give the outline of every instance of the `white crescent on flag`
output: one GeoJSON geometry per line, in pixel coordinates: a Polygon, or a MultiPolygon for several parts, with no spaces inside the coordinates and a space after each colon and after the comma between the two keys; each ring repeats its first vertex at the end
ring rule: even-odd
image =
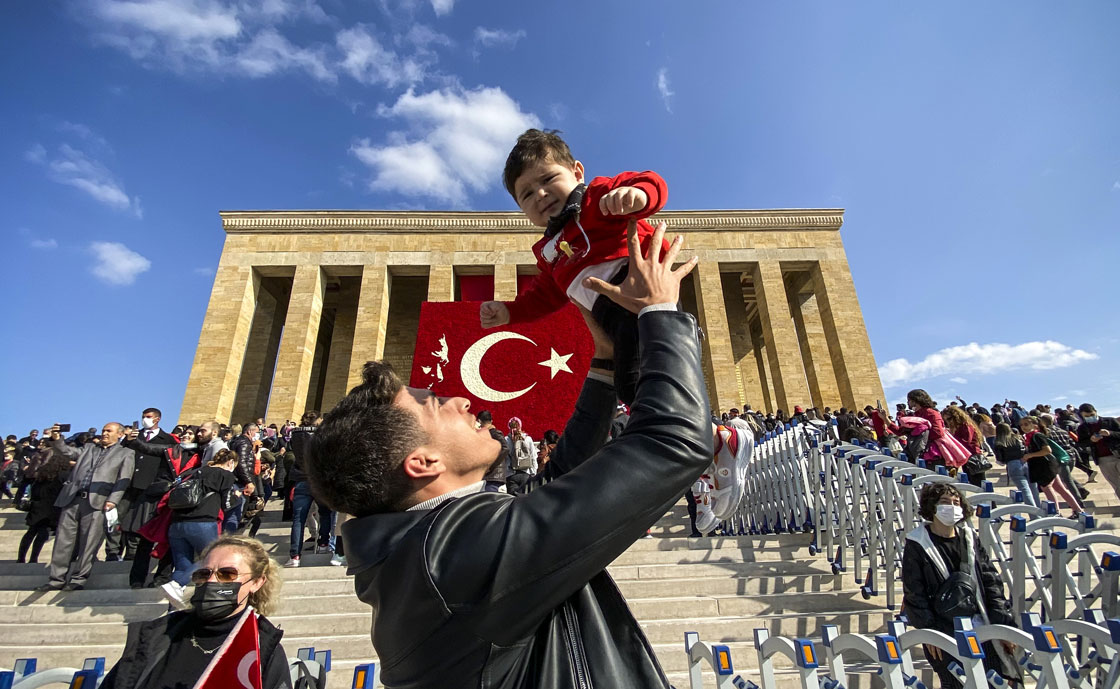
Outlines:
{"type": "Polygon", "coordinates": [[[512,392],[503,392],[492,389],[483,381],[480,371],[480,366],[482,359],[490,348],[496,343],[509,339],[515,339],[528,342],[536,348],[536,343],[529,338],[518,333],[507,331],[501,331],[489,334],[481,338],[469,347],[463,355],[460,365],[460,376],[464,385],[471,394],[483,400],[491,402],[502,402],[512,400],[525,394],[535,387],[536,382],[521,390],[512,392]]]}
{"type": "Polygon", "coordinates": [[[246,654],[239,663],[237,669],[237,679],[245,689],[254,689],[255,685],[250,678],[249,673],[253,665],[257,660],[257,652],[254,650],[246,654]]]}

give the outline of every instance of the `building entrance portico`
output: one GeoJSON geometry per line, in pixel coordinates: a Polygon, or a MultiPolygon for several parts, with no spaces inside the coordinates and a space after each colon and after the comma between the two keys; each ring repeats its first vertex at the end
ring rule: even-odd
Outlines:
{"type": "MultiPolygon", "coordinates": [[[[358,382],[364,362],[384,358],[405,376],[410,371],[421,302],[462,299],[465,284],[509,301],[536,270],[530,248],[540,231],[515,212],[233,211],[220,214],[227,234],[180,415],[180,423],[240,423],[263,416],[271,424],[298,419],[306,409],[329,410],[358,382]]],[[[698,254],[702,260],[682,289],[682,306],[696,315],[704,332],[704,366],[713,410],[751,405],[754,409],[791,412],[795,405],[855,408],[885,400],[840,235],[842,209],[796,210],[668,211],[655,216],[685,238],[685,255],[698,254]]]]}

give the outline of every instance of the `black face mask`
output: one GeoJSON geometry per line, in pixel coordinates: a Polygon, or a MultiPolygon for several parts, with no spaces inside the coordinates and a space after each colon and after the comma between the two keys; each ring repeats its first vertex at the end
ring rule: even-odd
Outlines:
{"type": "Polygon", "coordinates": [[[195,615],[203,622],[214,622],[230,616],[239,607],[238,596],[241,586],[240,582],[223,583],[217,582],[208,582],[196,586],[190,601],[195,615]]]}

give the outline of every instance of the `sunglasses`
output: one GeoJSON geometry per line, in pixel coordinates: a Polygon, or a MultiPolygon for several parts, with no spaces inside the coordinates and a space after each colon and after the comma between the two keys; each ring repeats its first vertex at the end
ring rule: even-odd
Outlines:
{"type": "Polygon", "coordinates": [[[217,569],[203,568],[196,569],[191,575],[191,581],[195,584],[202,584],[208,581],[213,576],[221,583],[230,583],[236,581],[239,577],[243,576],[236,567],[222,567],[217,569]]]}

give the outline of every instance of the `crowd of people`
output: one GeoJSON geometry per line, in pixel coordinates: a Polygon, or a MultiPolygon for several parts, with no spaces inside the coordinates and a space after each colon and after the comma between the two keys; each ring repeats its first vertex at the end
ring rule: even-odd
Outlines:
{"type": "MultiPolygon", "coordinates": [[[[310,441],[323,417],[311,410],[296,423],[265,425],[263,419],[231,427],[214,421],[162,430],[162,411],[148,407],[137,424],[110,423],[65,437],[59,425],[32,431],[21,439],[6,437],[1,488],[12,505],[26,512],[27,531],[21,540],[15,561],[37,563],[52,533],[55,537],[48,580],[40,590],[83,590],[96,560],[130,561],[130,588],[161,588],[176,608],[189,608],[186,593],[195,559],[222,536],[240,533],[255,537],[262,523],[260,513],[269,500],[283,500],[281,521],[290,522],[290,546],[284,567],[299,567],[304,551],[330,555],[330,566],[346,565],[338,516],[327,504],[313,496],[303,464],[311,450],[310,441]]],[[[506,434],[495,428],[489,411],[477,414],[478,423],[502,443],[501,458],[487,475],[487,490],[513,493],[546,466],[560,434],[549,429],[538,442],[523,431],[519,417],[508,419],[506,434]]]]}
{"type": "Polygon", "coordinates": [[[746,408],[742,413],[734,408],[721,415],[722,424],[745,419],[759,433],[773,430],[791,422],[814,425],[838,440],[875,443],[899,456],[924,461],[928,468],[945,467],[953,476],[962,471],[973,485],[981,485],[994,463],[1005,467],[1009,483],[1022,492],[1024,502],[1038,507],[1041,494],[1052,502],[1066,504],[1074,517],[1082,512],[1088,491],[1074,475],[1073,468],[1085,473],[1085,484],[1102,475],[1120,498],[1120,425],[1115,418],[1101,417],[1092,403],[1059,407],[1041,403],[1029,409],[1010,399],[987,407],[958,398],[940,408],[924,389],[910,390],[905,403],[896,404],[894,415],[881,408],[867,406],[860,410],[796,407],[789,417],[781,410],[765,414],[746,408]]]}

